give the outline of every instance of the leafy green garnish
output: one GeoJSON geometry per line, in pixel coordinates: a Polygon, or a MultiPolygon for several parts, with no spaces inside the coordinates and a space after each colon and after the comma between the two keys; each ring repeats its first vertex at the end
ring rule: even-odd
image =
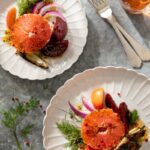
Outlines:
{"type": "Polygon", "coordinates": [[[38,2],[43,1],[46,3],[53,3],[53,0],[17,0],[17,4],[19,9],[19,14],[20,16],[31,11],[32,7],[38,2]]]}
{"type": "Polygon", "coordinates": [[[27,138],[27,136],[31,133],[34,126],[33,124],[30,124],[26,126],[21,130],[21,133],[23,137],[27,138]]]}
{"type": "Polygon", "coordinates": [[[36,99],[32,97],[28,102],[24,103],[18,103],[18,104],[15,108],[11,108],[7,111],[5,111],[2,113],[3,115],[2,123],[8,128],[13,129],[16,127],[19,122],[19,117],[23,116],[23,115],[31,110],[32,110],[38,107],[39,105],[39,101],[36,99]]]}
{"type": "MultiPolygon", "coordinates": [[[[33,110],[39,107],[40,103],[37,99],[32,97],[31,99],[30,99],[26,102],[21,102],[17,99],[14,99],[12,100],[18,104],[16,105],[15,106],[10,108],[9,110],[5,111],[2,112],[2,124],[9,129],[13,136],[16,142],[17,146],[19,150],[22,150],[22,147],[20,142],[18,138],[17,129],[20,124],[22,119],[26,116],[28,112],[33,110]]],[[[27,137],[31,132],[33,128],[33,125],[29,124],[30,125],[26,125],[23,129],[22,127],[21,132],[22,137],[27,138],[27,137]]]]}
{"type": "Polygon", "coordinates": [[[67,146],[71,147],[72,150],[78,150],[79,146],[84,145],[83,141],[81,137],[81,132],[79,128],[74,125],[70,124],[68,121],[64,120],[62,122],[58,123],[57,122],[57,127],[62,133],[69,142],[67,145],[67,146]]]}
{"type": "Polygon", "coordinates": [[[53,3],[53,0],[44,0],[44,2],[49,3],[53,3]]]}
{"type": "Polygon", "coordinates": [[[39,106],[40,103],[36,98],[32,97],[31,98],[26,104],[25,107],[26,111],[29,111],[35,109],[39,106]]]}
{"type": "Polygon", "coordinates": [[[17,0],[17,4],[19,9],[19,14],[20,16],[26,13],[30,12],[31,9],[33,5],[34,5],[38,2],[43,0],[17,0]]]}
{"type": "Polygon", "coordinates": [[[129,120],[131,125],[137,123],[135,122],[139,119],[138,112],[137,110],[132,110],[134,111],[130,112],[129,116],[129,120]]]}

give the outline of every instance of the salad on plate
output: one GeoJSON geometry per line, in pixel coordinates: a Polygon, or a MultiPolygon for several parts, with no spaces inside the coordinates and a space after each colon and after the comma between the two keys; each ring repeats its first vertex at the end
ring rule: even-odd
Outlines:
{"type": "Polygon", "coordinates": [[[48,62],[48,58],[61,56],[66,51],[68,47],[69,41],[65,39],[65,37],[68,31],[68,28],[66,20],[63,14],[64,10],[62,6],[51,0],[17,0],[17,7],[13,7],[9,9],[7,13],[6,20],[7,28],[5,33],[5,37],[3,37],[3,41],[16,48],[16,54],[19,55],[34,64],[40,67],[47,69],[49,66],[48,62]]]}
{"type": "MultiPolygon", "coordinates": [[[[137,110],[130,110],[125,102],[120,102],[119,107],[115,102],[110,94],[105,92],[103,88],[97,88],[92,91],[90,101],[84,96],[82,96],[81,101],[74,104],[70,101],[68,103],[69,107],[69,111],[65,111],[66,115],[64,119],[59,121],[56,123],[57,127],[67,140],[69,144],[65,145],[72,150],[139,150],[143,143],[148,141],[148,129],[142,120],[141,120],[137,110]]],[[[120,94],[117,95],[120,96],[120,94]]]]}

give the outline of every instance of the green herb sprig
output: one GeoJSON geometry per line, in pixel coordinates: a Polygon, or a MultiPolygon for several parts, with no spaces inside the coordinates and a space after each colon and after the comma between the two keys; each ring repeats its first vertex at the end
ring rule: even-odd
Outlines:
{"type": "Polygon", "coordinates": [[[33,124],[29,124],[25,126],[21,131],[22,136],[25,138],[27,138],[27,137],[32,131],[34,127],[34,125],[33,124]]]}
{"type": "Polygon", "coordinates": [[[27,138],[30,133],[31,135],[32,129],[33,131],[34,126],[33,124],[29,124],[24,127],[22,127],[18,133],[17,129],[18,131],[18,126],[20,125],[22,120],[23,120],[25,116],[27,116],[29,112],[34,110],[40,107],[40,101],[39,101],[35,98],[31,97],[28,101],[24,102],[20,102],[18,98],[14,98],[12,99],[14,102],[15,106],[11,107],[9,110],[5,111],[2,112],[2,123],[5,127],[9,129],[16,142],[18,149],[18,150],[22,150],[22,145],[20,141],[19,140],[19,136],[23,136],[21,137],[25,139],[27,138]]]}
{"type": "Polygon", "coordinates": [[[55,1],[51,0],[44,0],[44,2],[49,3],[53,3],[55,1]]]}
{"type": "Polygon", "coordinates": [[[19,16],[20,16],[26,13],[29,13],[34,5],[38,2],[43,1],[47,3],[51,3],[54,1],[52,0],[16,0],[17,2],[17,3],[19,10],[19,16]]]}
{"type": "Polygon", "coordinates": [[[138,112],[137,110],[133,110],[133,111],[129,113],[129,122],[131,125],[135,124],[138,119],[139,119],[138,112]]]}
{"type": "Polygon", "coordinates": [[[17,4],[19,9],[19,14],[20,16],[26,13],[30,12],[31,9],[33,5],[34,5],[38,2],[43,0],[17,0],[17,4]]]}
{"type": "Polygon", "coordinates": [[[81,146],[85,146],[84,145],[83,141],[81,137],[81,132],[79,128],[74,125],[70,124],[69,121],[64,120],[59,123],[57,123],[57,127],[62,133],[69,142],[67,145],[69,148],[70,146],[72,150],[79,150],[77,149],[81,146]]]}

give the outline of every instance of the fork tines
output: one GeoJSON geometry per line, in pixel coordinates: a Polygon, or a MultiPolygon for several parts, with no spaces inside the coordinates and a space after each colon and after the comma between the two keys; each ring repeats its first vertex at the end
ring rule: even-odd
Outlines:
{"type": "Polygon", "coordinates": [[[89,0],[96,9],[100,10],[106,7],[107,5],[107,0],[89,0]]]}

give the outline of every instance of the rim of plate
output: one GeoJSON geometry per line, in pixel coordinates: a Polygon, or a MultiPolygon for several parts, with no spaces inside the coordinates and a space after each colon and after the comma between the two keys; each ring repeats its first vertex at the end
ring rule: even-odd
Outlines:
{"type": "Polygon", "coordinates": [[[65,88],[66,85],[70,83],[77,78],[84,75],[85,74],[89,72],[93,72],[100,69],[111,69],[118,70],[122,69],[121,70],[134,73],[141,77],[142,77],[146,78],[144,79],[150,82],[150,80],[147,76],[142,73],[138,73],[138,72],[132,69],[129,69],[125,67],[117,67],[111,66],[101,67],[99,66],[94,68],[88,69],[80,73],[76,74],[71,78],[69,79],[59,88],[58,89],[56,92],[56,93],[51,99],[49,104],[46,109],[46,114],[43,120],[43,131],[42,129],[43,142],[44,150],[46,146],[45,147],[45,142],[46,138],[44,137],[44,133],[46,129],[45,123],[48,116],[47,111],[50,109],[53,102],[56,96],[61,92],[63,88],[65,88]]]}
{"type": "Polygon", "coordinates": [[[0,64],[3,69],[8,72],[14,76],[18,77],[22,79],[33,80],[31,81],[37,80],[41,80],[50,79],[57,76],[62,74],[69,69],[78,61],[80,56],[83,52],[86,44],[87,43],[88,29],[88,23],[86,14],[84,8],[83,8],[81,3],[80,0],[76,0],[79,4],[80,2],[81,8],[81,10],[83,14],[85,17],[86,24],[87,24],[85,28],[85,33],[86,31],[85,37],[85,41],[82,51],[79,51],[81,52],[77,54],[79,55],[75,55],[74,59],[70,64],[66,65],[65,69],[61,69],[55,73],[51,75],[49,74],[48,76],[38,77],[40,78],[34,77],[35,78],[31,77],[27,77],[23,76],[23,77],[17,74],[15,74],[12,70],[8,70],[10,69],[4,67],[4,65],[0,64]]]}

